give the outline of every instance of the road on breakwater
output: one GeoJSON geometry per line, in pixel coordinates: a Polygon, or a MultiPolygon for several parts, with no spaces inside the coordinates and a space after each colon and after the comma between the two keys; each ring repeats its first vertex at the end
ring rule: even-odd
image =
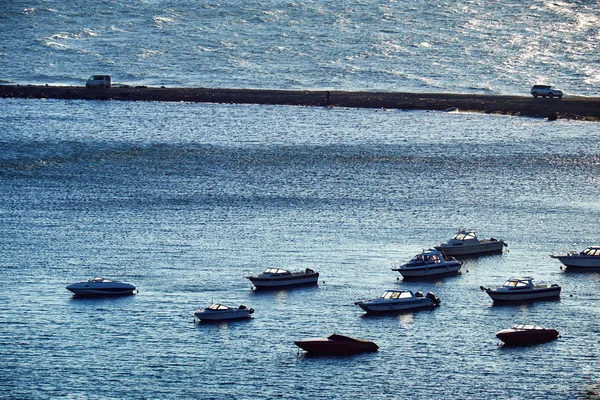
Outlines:
{"type": "Polygon", "coordinates": [[[600,121],[600,98],[577,97],[553,98],[537,98],[521,96],[427,93],[369,92],[297,90],[227,89],[199,88],[131,87],[114,87],[106,89],[88,89],[84,87],[20,85],[0,85],[0,98],[24,98],[39,99],[43,98],[93,100],[147,101],[255,104],[373,108],[412,110],[431,110],[475,112],[554,119],[560,118],[581,120],[600,121]]]}

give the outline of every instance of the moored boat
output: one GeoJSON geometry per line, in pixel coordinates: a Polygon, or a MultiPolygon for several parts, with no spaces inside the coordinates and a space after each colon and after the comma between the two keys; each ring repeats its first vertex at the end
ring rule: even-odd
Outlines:
{"type": "Polygon", "coordinates": [[[72,292],[75,296],[80,297],[111,296],[121,296],[134,294],[136,290],[136,286],[132,284],[116,280],[112,280],[101,277],[95,277],[87,281],[79,282],[67,286],[66,289],[72,292]]]}
{"type": "Polygon", "coordinates": [[[338,355],[353,354],[365,352],[373,352],[378,350],[378,346],[373,342],[362,339],[357,339],[338,334],[333,334],[326,338],[305,339],[296,341],[293,341],[296,345],[310,354],[319,355],[338,355]]]}
{"type": "Polygon", "coordinates": [[[257,289],[264,288],[276,288],[303,285],[314,285],[318,283],[319,273],[307,267],[304,271],[294,272],[279,268],[268,268],[262,273],[256,276],[251,276],[247,277],[257,289]]]}
{"type": "Polygon", "coordinates": [[[462,264],[453,258],[446,258],[440,251],[432,249],[421,252],[415,256],[407,263],[403,264],[398,267],[392,268],[393,271],[397,271],[405,278],[423,278],[449,274],[455,274],[459,272],[462,264]]]}
{"type": "Polygon", "coordinates": [[[475,230],[459,229],[457,233],[449,240],[436,246],[435,249],[441,251],[448,256],[467,256],[501,252],[507,243],[500,239],[491,238],[489,239],[480,239],[478,238],[475,230]]]}
{"type": "Polygon", "coordinates": [[[375,299],[355,302],[355,304],[368,313],[384,313],[414,310],[419,309],[433,308],[440,304],[440,300],[431,291],[424,296],[421,292],[414,293],[408,290],[386,290],[381,296],[375,299]]]}
{"type": "Polygon", "coordinates": [[[550,328],[544,328],[540,326],[529,324],[517,324],[511,328],[502,330],[497,333],[496,336],[507,345],[525,345],[542,343],[554,340],[560,336],[557,330],[550,328]]]}
{"type": "Polygon", "coordinates": [[[240,305],[239,307],[230,307],[222,304],[212,303],[207,307],[194,312],[194,316],[201,321],[218,321],[242,319],[249,319],[254,312],[253,308],[248,308],[244,305],[240,305]]]}
{"type": "Polygon", "coordinates": [[[564,265],[569,268],[600,268],[600,246],[589,246],[580,252],[572,251],[565,254],[550,255],[551,258],[557,259],[564,265]]]}
{"type": "Polygon", "coordinates": [[[494,289],[481,286],[481,290],[485,291],[492,299],[495,302],[524,301],[557,299],[560,297],[561,287],[557,284],[553,284],[549,286],[544,284],[533,284],[533,277],[522,277],[516,278],[514,277],[509,279],[501,286],[494,289]]]}

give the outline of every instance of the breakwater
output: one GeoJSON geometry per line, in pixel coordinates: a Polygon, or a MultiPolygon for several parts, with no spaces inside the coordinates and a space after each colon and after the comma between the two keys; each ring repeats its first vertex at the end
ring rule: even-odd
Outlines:
{"type": "Polygon", "coordinates": [[[499,114],[554,119],[560,118],[581,120],[600,121],[600,98],[565,97],[561,99],[537,98],[522,96],[463,94],[343,91],[237,89],[151,87],[114,87],[106,89],[88,89],[84,87],[23,85],[0,85],[0,98],[63,99],[133,101],[197,102],[210,103],[260,104],[313,106],[402,109],[407,110],[451,110],[499,114]]]}

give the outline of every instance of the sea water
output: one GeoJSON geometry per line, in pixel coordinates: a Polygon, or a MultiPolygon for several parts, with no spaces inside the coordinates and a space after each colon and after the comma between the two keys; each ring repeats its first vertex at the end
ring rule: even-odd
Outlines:
{"type": "Polygon", "coordinates": [[[512,398],[563,399],[582,398],[599,383],[598,273],[568,273],[549,254],[597,244],[599,158],[596,123],[457,113],[241,105],[0,99],[0,226],[2,233],[0,271],[0,397],[15,399],[64,398],[232,399],[303,398],[512,398]],[[481,238],[500,237],[509,243],[503,254],[464,260],[461,275],[422,282],[405,282],[391,268],[453,235],[460,226],[477,229],[481,238]],[[497,307],[479,287],[501,285],[507,277],[523,275],[562,286],[561,300],[497,307]],[[376,297],[389,288],[433,292],[442,300],[436,310],[366,318],[354,301],[376,297]],[[293,340],[328,336],[334,332],[375,341],[380,351],[349,357],[308,357],[299,352],[293,340]],[[256,293],[246,277],[270,267],[317,270],[321,275],[317,286],[256,293]],[[97,275],[136,283],[137,295],[112,299],[75,299],[64,287],[97,275]],[[517,323],[533,323],[557,329],[562,336],[552,343],[522,348],[502,348],[494,333],[517,323]],[[212,324],[194,323],[193,312],[214,302],[255,308],[252,320],[212,324]]]}
{"type": "Polygon", "coordinates": [[[515,0],[422,1],[418,0],[376,2],[363,0],[355,1],[213,1],[89,1],[68,2],[36,0],[27,2],[5,1],[0,3],[0,83],[80,85],[92,74],[109,74],[116,84],[162,86],[291,89],[373,90],[386,91],[483,93],[528,95],[533,83],[553,84],[564,90],[567,96],[597,96],[600,82],[600,15],[597,1],[515,0]]]}

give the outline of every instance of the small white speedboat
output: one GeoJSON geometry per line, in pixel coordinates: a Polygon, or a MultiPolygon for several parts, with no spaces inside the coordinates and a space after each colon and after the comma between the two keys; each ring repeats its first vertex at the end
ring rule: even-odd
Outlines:
{"type": "Polygon", "coordinates": [[[600,246],[589,246],[580,252],[574,251],[569,252],[565,254],[555,255],[550,255],[551,258],[557,259],[563,264],[567,267],[576,268],[600,268],[600,246]]]}
{"type": "Polygon", "coordinates": [[[475,230],[459,229],[452,239],[438,245],[434,248],[449,256],[462,256],[479,255],[487,253],[494,253],[501,252],[507,243],[500,239],[491,238],[489,239],[478,239],[475,230]]]}
{"type": "Polygon", "coordinates": [[[74,283],[65,287],[76,296],[81,297],[104,296],[111,296],[130,295],[134,293],[136,289],[136,286],[132,284],[100,277],[95,277],[87,281],[74,283]]]}
{"type": "Polygon", "coordinates": [[[257,276],[251,276],[247,277],[257,289],[264,288],[276,288],[292,286],[317,284],[319,276],[319,273],[309,268],[305,269],[304,271],[294,272],[279,268],[269,268],[257,276]]]}
{"type": "Polygon", "coordinates": [[[408,290],[386,290],[380,297],[375,299],[355,302],[355,304],[368,313],[380,313],[406,311],[420,309],[433,308],[440,304],[440,300],[431,291],[425,296],[420,292],[414,293],[408,290]]]}
{"type": "Polygon", "coordinates": [[[550,286],[544,284],[534,285],[532,277],[521,277],[519,278],[510,278],[501,286],[494,289],[488,288],[481,286],[481,290],[483,290],[491,297],[494,302],[519,301],[544,300],[558,299],[560,297],[561,287],[555,283],[550,286]]]}
{"type": "Polygon", "coordinates": [[[194,316],[201,321],[218,321],[242,319],[249,319],[254,312],[253,308],[248,308],[244,305],[240,305],[239,307],[230,307],[222,304],[212,303],[207,307],[194,312],[194,316]]]}
{"type": "Polygon", "coordinates": [[[398,267],[392,268],[393,271],[397,271],[405,278],[423,278],[432,277],[449,274],[457,274],[460,270],[462,264],[453,258],[446,258],[440,251],[432,249],[421,252],[415,256],[407,263],[403,264],[398,267]]]}

